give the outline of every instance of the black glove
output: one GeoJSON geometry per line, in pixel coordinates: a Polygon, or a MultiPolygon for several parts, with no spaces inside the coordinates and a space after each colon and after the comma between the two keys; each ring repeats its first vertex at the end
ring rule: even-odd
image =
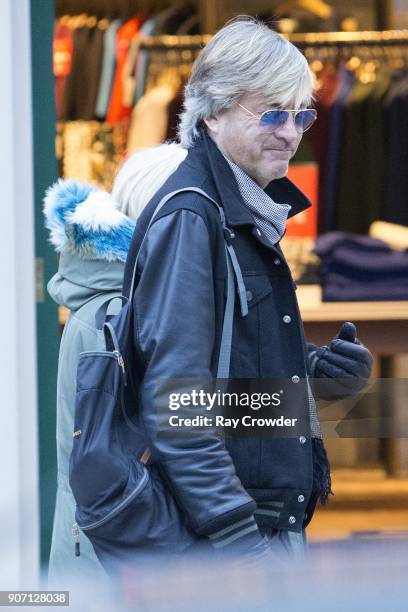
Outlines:
{"type": "Polygon", "coordinates": [[[350,322],[345,322],[338,333],[329,346],[322,346],[311,355],[311,377],[317,379],[327,379],[327,385],[321,384],[319,380],[315,380],[317,397],[323,397],[327,399],[341,398],[357,394],[366,386],[371,374],[373,357],[369,350],[357,339],[356,326],[350,322]]]}

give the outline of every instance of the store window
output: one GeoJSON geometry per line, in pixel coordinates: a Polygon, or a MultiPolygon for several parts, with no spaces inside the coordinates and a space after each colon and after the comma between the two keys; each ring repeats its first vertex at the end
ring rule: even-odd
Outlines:
{"type": "MultiPolygon", "coordinates": [[[[389,223],[402,227],[408,224],[406,204],[408,185],[404,154],[407,136],[400,126],[394,108],[405,118],[408,106],[407,87],[401,89],[403,97],[391,89],[399,78],[406,79],[408,39],[402,35],[392,47],[379,38],[376,42],[361,35],[352,43],[318,44],[296,40],[306,56],[316,78],[318,120],[303,141],[288,176],[312,200],[312,208],[289,224],[283,247],[299,289],[297,294],[305,316],[306,331],[314,341],[326,344],[344,318],[354,318],[362,330],[363,338],[377,355],[375,377],[403,376],[408,364],[398,357],[404,350],[399,326],[407,324],[401,303],[407,299],[403,276],[396,282],[376,283],[375,272],[366,280],[365,291],[361,282],[355,283],[353,275],[365,275],[367,266],[349,255],[329,281],[322,281],[320,260],[315,250],[316,240],[330,232],[341,232],[367,239],[374,238],[373,222],[383,222],[375,230],[386,246],[402,248],[406,241],[398,231],[389,229],[389,223]]],[[[296,2],[228,1],[220,3],[211,0],[186,3],[117,3],[57,2],[54,50],[55,95],[57,115],[57,150],[61,176],[85,181],[110,190],[119,164],[133,152],[176,138],[178,118],[183,106],[183,92],[194,60],[207,39],[193,37],[213,33],[231,17],[247,13],[259,16],[287,34],[375,31],[381,26],[408,27],[406,2],[396,0],[394,4],[372,0],[305,0],[296,2]],[[151,36],[173,35],[171,40],[152,41],[151,36]]],[[[327,441],[334,468],[344,470],[341,485],[345,507],[350,490],[369,479],[374,483],[362,506],[370,508],[369,496],[386,483],[386,475],[399,476],[408,468],[405,440],[390,442],[374,435],[368,440],[352,438],[327,441]]],[[[372,418],[379,418],[386,407],[377,404],[372,418]]],[[[352,525],[352,510],[346,508],[344,520],[352,525]]],[[[373,528],[380,528],[381,516],[373,528]]]]}

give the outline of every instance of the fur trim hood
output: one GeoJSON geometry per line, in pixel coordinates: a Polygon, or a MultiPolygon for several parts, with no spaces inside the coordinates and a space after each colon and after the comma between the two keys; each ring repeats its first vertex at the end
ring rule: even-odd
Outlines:
{"type": "Polygon", "coordinates": [[[119,210],[116,203],[108,192],[96,188],[89,184],[71,179],[59,179],[46,192],[43,209],[46,227],[50,230],[50,241],[58,252],[74,254],[85,260],[105,260],[109,262],[118,261],[125,262],[135,227],[135,222],[119,210]]]}

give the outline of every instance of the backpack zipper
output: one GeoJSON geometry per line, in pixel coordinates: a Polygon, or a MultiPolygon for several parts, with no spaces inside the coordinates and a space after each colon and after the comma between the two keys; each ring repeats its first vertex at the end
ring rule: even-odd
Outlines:
{"type": "MultiPolygon", "coordinates": [[[[120,504],[113,509],[103,518],[91,524],[81,527],[80,529],[84,531],[90,529],[96,528],[112,518],[117,513],[128,503],[134,498],[146,482],[148,478],[148,474],[145,467],[145,472],[141,480],[131,494],[124,499],[120,504]]],[[[118,350],[114,350],[111,355],[107,352],[91,352],[94,354],[102,354],[110,357],[113,356],[117,361],[122,371],[124,387],[127,383],[126,370],[124,360],[121,354],[118,350]]],[[[79,526],[77,522],[75,522],[72,527],[72,532],[75,548],[75,556],[80,556],[79,526]]],[[[123,387],[122,389],[121,397],[122,405],[122,411],[123,409],[123,387]]],[[[126,411],[123,415],[127,418],[126,411]]]]}
{"type": "Polygon", "coordinates": [[[75,556],[80,556],[80,546],[79,533],[78,524],[75,522],[72,527],[72,533],[74,541],[75,547],[75,556]]]}
{"type": "Polygon", "coordinates": [[[118,350],[113,350],[113,354],[116,358],[119,365],[122,371],[123,377],[123,381],[125,386],[127,385],[126,374],[126,372],[124,360],[121,354],[118,350]]]}
{"type": "Polygon", "coordinates": [[[144,468],[145,472],[141,480],[133,491],[104,517],[93,523],[83,526],[78,525],[78,523],[74,523],[73,530],[74,540],[76,544],[78,542],[75,540],[76,532],[74,535],[74,528],[75,526],[79,527],[83,531],[96,528],[108,521],[115,515],[132,500],[143,487],[146,483],[148,479],[148,473],[146,468],[144,468]]]}

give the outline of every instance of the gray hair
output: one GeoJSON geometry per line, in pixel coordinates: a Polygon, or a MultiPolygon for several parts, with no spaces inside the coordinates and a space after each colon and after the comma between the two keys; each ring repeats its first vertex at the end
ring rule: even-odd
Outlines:
{"type": "Polygon", "coordinates": [[[136,220],[146,205],[167,179],[177,168],[187,155],[187,151],[178,143],[166,143],[158,146],[140,150],[131,155],[122,165],[115,179],[112,190],[113,199],[117,202],[117,207],[125,214],[131,218],[136,220]]]}
{"type": "Polygon", "coordinates": [[[229,108],[247,93],[257,93],[263,95],[268,106],[286,107],[295,101],[295,108],[310,106],[313,99],[314,81],[313,74],[304,55],[290,42],[263,22],[247,16],[240,16],[227,23],[210,41],[202,50],[194,63],[191,76],[185,89],[184,111],[181,115],[178,136],[183,147],[190,148],[199,134],[198,129],[203,119],[216,115],[229,108]]]}

